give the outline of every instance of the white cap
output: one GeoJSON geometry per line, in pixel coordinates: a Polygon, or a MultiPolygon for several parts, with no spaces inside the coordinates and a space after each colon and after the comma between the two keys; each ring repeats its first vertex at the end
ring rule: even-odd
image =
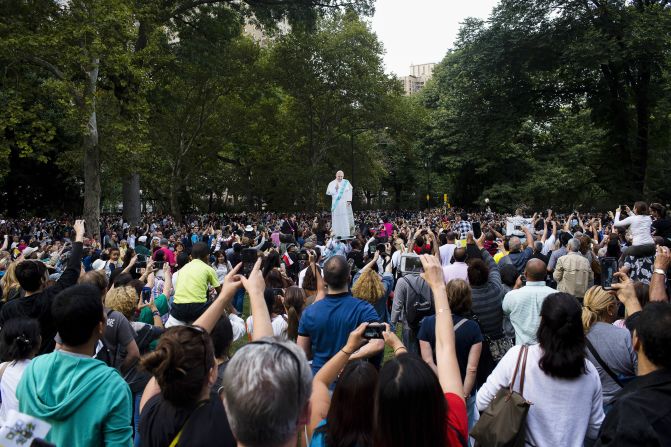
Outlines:
{"type": "Polygon", "coordinates": [[[95,270],[100,270],[104,268],[106,263],[105,261],[101,259],[98,259],[92,263],[92,269],[95,270]]]}
{"type": "Polygon", "coordinates": [[[22,253],[24,257],[28,257],[29,256],[35,252],[38,251],[38,248],[32,247],[26,247],[23,251],[22,253]]]}

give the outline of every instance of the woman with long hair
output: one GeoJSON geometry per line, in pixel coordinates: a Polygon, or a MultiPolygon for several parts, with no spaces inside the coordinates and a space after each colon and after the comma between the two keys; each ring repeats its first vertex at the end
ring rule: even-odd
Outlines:
{"type": "MultiPolygon", "coordinates": [[[[601,383],[597,370],[586,358],[586,347],[582,321],[582,309],[575,297],[566,293],[554,293],[546,296],[540,311],[541,319],[537,333],[538,344],[528,345],[523,397],[534,404],[530,406],[526,422],[526,442],[539,447],[569,447],[582,445],[586,438],[595,439],[604,418],[601,383]]],[[[477,406],[480,411],[485,411],[499,390],[510,385],[522,346],[518,345],[507,352],[477,394],[477,406]]],[[[520,393],[519,373],[512,389],[520,393]]]]}
{"type": "MultiPolygon", "coordinates": [[[[266,288],[264,292],[264,297],[266,304],[269,313],[274,336],[287,339],[288,319],[284,306],[282,302],[281,294],[276,289],[266,288]]],[[[250,315],[246,320],[246,328],[250,341],[253,337],[254,326],[253,321],[253,316],[250,315]]]]}
{"type": "Polygon", "coordinates": [[[439,258],[435,256],[420,255],[424,270],[423,277],[432,289],[436,311],[436,354],[437,374],[417,356],[408,354],[406,348],[397,336],[387,328],[383,335],[386,343],[394,351],[395,357],[384,364],[380,372],[375,397],[374,429],[373,444],[377,447],[428,446],[466,446],[468,434],[468,424],[462,383],[456,353],[452,317],[439,258]]]}
{"type": "Polygon", "coordinates": [[[597,369],[601,380],[604,411],[607,412],[616,393],[623,387],[625,378],[635,376],[637,357],[633,348],[631,335],[626,328],[620,328],[612,325],[617,319],[618,301],[615,296],[599,286],[595,286],[587,290],[584,297],[582,313],[583,328],[586,335],[587,357],[597,369]]]}
{"type": "Polygon", "coordinates": [[[228,272],[232,269],[230,262],[226,259],[225,251],[221,250],[214,252],[214,261],[212,265],[217,275],[220,284],[222,283],[224,278],[228,272]]]}
{"type": "Polygon", "coordinates": [[[391,262],[387,262],[385,266],[385,271],[383,275],[379,275],[377,271],[377,265],[380,253],[376,251],[374,256],[370,262],[361,270],[355,276],[353,280],[352,293],[353,296],[367,302],[373,306],[378,314],[381,321],[389,322],[389,314],[387,306],[387,302],[389,295],[393,289],[394,280],[391,271],[391,262]]]}
{"type": "Polygon", "coordinates": [[[22,290],[15,273],[16,266],[18,265],[18,262],[11,262],[6,269],[5,273],[0,281],[0,287],[2,287],[2,300],[5,302],[18,298],[22,295],[22,290]]]}
{"type": "Polygon", "coordinates": [[[140,405],[140,424],[139,431],[142,446],[153,447],[162,447],[171,445],[196,447],[216,445],[221,446],[235,446],[236,442],[231,432],[223,402],[212,388],[216,381],[218,369],[216,363],[212,340],[209,334],[199,326],[178,326],[168,329],[161,338],[156,350],[143,357],[142,365],[153,376],[144,391],[140,405]]]}
{"type": "Polygon", "coordinates": [[[307,297],[305,290],[296,286],[292,286],[286,289],[283,302],[286,310],[287,320],[288,325],[287,330],[287,336],[290,340],[295,341],[297,340],[298,332],[298,327],[301,315],[305,307],[306,307],[307,297]]]}
{"type": "Polygon", "coordinates": [[[20,317],[7,320],[0,331],[0,357],[4,363],[0,367],[0,394],[2,398],[0,409],[0,426],[4,426],[10,410],[19,411],[19,405],[16,395],[16,389],[25,369],[38,352],[41,343],[40,328],[37,320],[20,317]]]}
{"type": "Polygon", "coordinates": [[[311,438],[310,447],[373,447],[373,428],[374,400],[370,398],[374,395],[378,380],[378,373],[371,363],[359,360],[348,362],[349,356],[364,344],[363,334],[368,324],[363,323],[351,333],[345,346],[321,368],[314,378],[311,399],[312,410],[308,434],[311,438]],[[332,397],[329,391],[329,386],[338,378],[332,397]],[[351,404],[357,402],[356,406],[351,404]]]}

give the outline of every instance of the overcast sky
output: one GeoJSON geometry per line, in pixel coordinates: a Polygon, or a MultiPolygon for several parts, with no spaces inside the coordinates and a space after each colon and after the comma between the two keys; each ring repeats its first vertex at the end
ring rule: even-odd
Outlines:
{"type": "Polygon", "coordinates": [[[376,0],[376,13],[372,20],[372,28],[384,45],[386,52],[384,59],[387,72],[403,76],[409,74],[409,65],[433,62],[437,63],[442,60],[448,49],[452,47],[461,23],[467,17],[487,18],[498,0],[376,0]]]}

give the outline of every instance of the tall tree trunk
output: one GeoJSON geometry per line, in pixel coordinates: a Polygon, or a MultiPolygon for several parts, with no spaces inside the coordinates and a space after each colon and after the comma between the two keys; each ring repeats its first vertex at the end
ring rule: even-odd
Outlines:
{"type": "Polygon", "coordinates": [[[170,207],[171,213],[176,223],[181,223],[182,220],[181,205],[179,201],[179,196],[181,189],[181,170],[178,162],[173,169],[173,173],[172,178],[170,182],[170,207]]]}
{"type": "Polygon", "coordinates": [[[141,211],[140,184],[140,174],[131,172],[130,174],[123,178],[122,190],[123,202],[123,219],[132,226],[136,226],[140,223],[141,211]]]}
{"type": "Polygon", "coordinates": [[[637,132],[636,145],[637,153],[635,158],[636,162],[634,166],[637,192],[644,195],[648,192],[647,177],[647,170],[649,147],[650,121],[650,105],[649,88],[651,76],[649,64],[645,61],[642,61],[639,70],[638,80],[635,92],[636,109],[637,119],[637,132]]]}
{"type": "Polygon", "coordinates": [[[95,93],[97,88],[97,84],[99,68],[99,59],[95,58],[92,62],[92,68],[88,73],[88,85],[86,90],[90,99],[90,104],[84,104],[85,109],[88,113],[88,122],[86,131],[83,137],[84,161],[84,196],[83,215],[86,222],[86,228],[96,240],[100,240],[100,213],[101,191],[101,175],[99,137],[97,125],[96,104],[95,93]]]}

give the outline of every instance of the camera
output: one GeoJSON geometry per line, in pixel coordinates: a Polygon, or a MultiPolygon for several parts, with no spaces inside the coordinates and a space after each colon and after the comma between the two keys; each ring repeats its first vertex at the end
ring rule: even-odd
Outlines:
{"type": "Polygon", "coordinates": [[[401,257],[399,267],[401,273],[405,275],[406,274],[416,274],[423,273],[423,266],[419,257],[419,256],[412,254],[402,254],[401,257]]]}
{"type": "Polygon", "coordinates": [[[383,333],[385,329],[385,325],[382,323],[369,323],[365,330],[364,329],[363,338],[368,340],[373,339],[383,339],[383,333]]]}

